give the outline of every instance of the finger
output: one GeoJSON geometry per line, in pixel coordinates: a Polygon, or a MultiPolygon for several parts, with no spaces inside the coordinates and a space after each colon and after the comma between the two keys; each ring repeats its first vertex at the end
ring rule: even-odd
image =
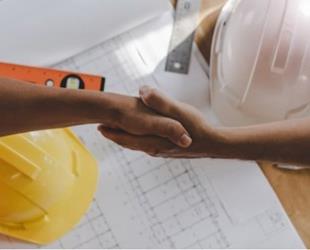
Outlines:
{"type": "Polygon", "coordinates": [[[149,136],[138,136],[129,134],[123,131],[106,128],[101,125],[98,129],[104,137],[113,141],[119,145],[133,150],[139,150],[154,156],[163,153],[168,154],[172,154],[178,150],[176,146],[167,140],[159,137],[149,136]]]}
{"type": "MultiPolygon", "coordinates": [[[[133,124],[128,122],[125,124],[116,124],[112,122],[105,122],[101,124],[103,127],[118,130],[122,130],[134,135],[151,135],[158,136],[169,139],[172,142],[180,147],[184,148],[188,148],[192,144],[192,140],[187,131],[181,123],[170,118],[164,117],[157,115],[145,115],[136,119],[142,122],[136,122],[133,124]]],[[[101,127],[99,125],[98,129],[101,127]]]]}
{"type": "Polygon", "coordinates": [[[192,143],[192,139],[190,137],[188,133],[181,123],[175,120],[169,118],[163,117],[152,117],[149,122],[151,130],[152,130],[152,134],[161,136],[162,137],[167,138],[172,142],[177,145],[184,148],[188,148],[192,143]]]}
{"type": "Polygon", "coordinates": [[[160,125],[158,129],[162,129],[162,134],[181,147],[185,147],[185,148],[189,147],[192,143],[192,139],[190,138],[189,134],[181,123],[179,121],[183,122],[185,117],[180,110],[179,104],[175,101],[171,99],[157,90],[149,88],[148,86],[140,87],[140,94],[141,98],[145,105],[161,114],[175,119],[170,121],[170,123],[160,125]],[[175,120],[180,120],[176,122],[175,120]]]}
{"type": "MultiPolygon", "coordinates": [[[[135,135],[154,135],[169,139],[172,142],[180,147],[184,148],[188,148],[192,144],[192,140],[189,135],[185,128],[179,122],[169,118],[165,117],[156,116],[152,115],[152,116],[142,117],[143,123],[139,124],[135,124],[134,127],[127,123],[126,126],[116,126],[115,124],[105,123],[102,124],[103,127],[112,129],[117,130],[122,130],[135,135]]],[[[100,131],[100,126],[98,128],[100,131]]]]}
{"type": "Polygon", "coordinates": [[[179,102],[170,98],[156,89],[146,86],[140,87],[140,96],[144,104],[148,107],[154,110],[158,113],[162,115],[166,116],[181,122],[182,125],[187,128],[193,126],[192,122],[198,118],[201,120],[199,122],[203,123],[203,119],[199,111],[193,107],[187,104],[179,102]]]}
{"type": "Polygon", "coordinates": [[[144,86],[140,88],[139,93],[142,100],[145,105],[159,113],[163,115],[165,115],[175,119],[178,119],[181,115],[176,101],[170,98],[156,89],[152,88],[148,86],[144,86]]]}

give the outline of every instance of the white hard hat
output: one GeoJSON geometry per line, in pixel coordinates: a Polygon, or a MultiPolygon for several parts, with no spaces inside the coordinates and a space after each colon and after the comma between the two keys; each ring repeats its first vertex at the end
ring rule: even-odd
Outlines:
{"type": "Polygon", "coordinates": [[[223,124],[233,126],[244,125],[281,120],[305,116],[310,113],[310,0],[228,0],[218,19],[213,39],[211,55],[211,100],[213,109],[223,124]]]}

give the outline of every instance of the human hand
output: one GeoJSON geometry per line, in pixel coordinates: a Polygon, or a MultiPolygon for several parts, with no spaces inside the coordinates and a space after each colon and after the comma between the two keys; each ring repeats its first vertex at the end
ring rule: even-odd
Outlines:
{"type": "Polygon", "coordinates": [[[174,100],[172,100],[157,90],[145,86],[140,89],[140,97],[144,104],[144,105],[161,115],[179,122],[185,127],[192,139],[192,143],[190,147],[186,148],[181,148],[162,138],[155,136],[156,133],[145,135],[140,134],[140,135],[129,133],[125,131],[101,126],[100,131],[104,136],[122,146],[130,149],[142,151],[154,156],[166,157],[185,158],[208,157],[216,157],[222,149],[223,139],[218,131],[207,124],[200,112],[191,106],[174,100]]]}
{"type": "MultiPolygon", "coordinates": [[[[126,135],[141,139],[151,137],[165,143],[184,148],[189,147],[192,141],[186,130],[180,122],[168,117],[163,116],[157,113],[143,104],[142,100],[139,98],[132,97],[115,94],[109,94],[109,97],[113,105],[111,106],[110,119],[104,118],[104,122],[97,128],[101,133],[108,138],[113,140],[113,138],[109,137],[107,131],[110,131],[118,135],[126,135]]],[[[139,146],[133,141],[131,145],[127,145],[126,137],[121,136],[117,139],[118,144],[133,147],[139,146]]],[[[153,145],[145,142],[143,151],[152,152],[153,145]]]]}

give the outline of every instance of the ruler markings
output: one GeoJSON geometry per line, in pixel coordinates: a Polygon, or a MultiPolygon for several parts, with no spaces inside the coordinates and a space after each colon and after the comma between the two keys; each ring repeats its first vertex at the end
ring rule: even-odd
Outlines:
{"type": "Polygon", "coordinates": [[[188,74],[190,64],[192,48],[195,36],[195,35],[200,7],[200,0],[178,0],[176,8],[175,15],[174,25],[170,41],[169,49],[166,64],[166,71],[171,72],[184,74],[188,74]]]}

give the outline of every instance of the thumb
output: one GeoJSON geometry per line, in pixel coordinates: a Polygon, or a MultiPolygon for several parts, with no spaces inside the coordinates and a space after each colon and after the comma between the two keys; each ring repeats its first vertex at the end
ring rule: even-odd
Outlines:
{"type": "Polygon", "coordinates": [[[149,86],[142,86],[139,91],[140,97],[145,105],[150,108],[162,115],[178,120],[182,117],[182,112],[179,107],[176,101],[170,98],[163,93],[158,90],[154,88],[150,88],[149,86]]]}
{"type": "Polygon", "coordinates": [[[167,96],[158,90],[148,86],[144,86],[140,88],[140,97],[145,105],[151,109],[152,109],[161,115],[171,118],[181,123],[189,132],[195,127],[200,127],[205,124],[205,120],[201,114],[197,109],[190,105],[175,100],[167,96]]]}

